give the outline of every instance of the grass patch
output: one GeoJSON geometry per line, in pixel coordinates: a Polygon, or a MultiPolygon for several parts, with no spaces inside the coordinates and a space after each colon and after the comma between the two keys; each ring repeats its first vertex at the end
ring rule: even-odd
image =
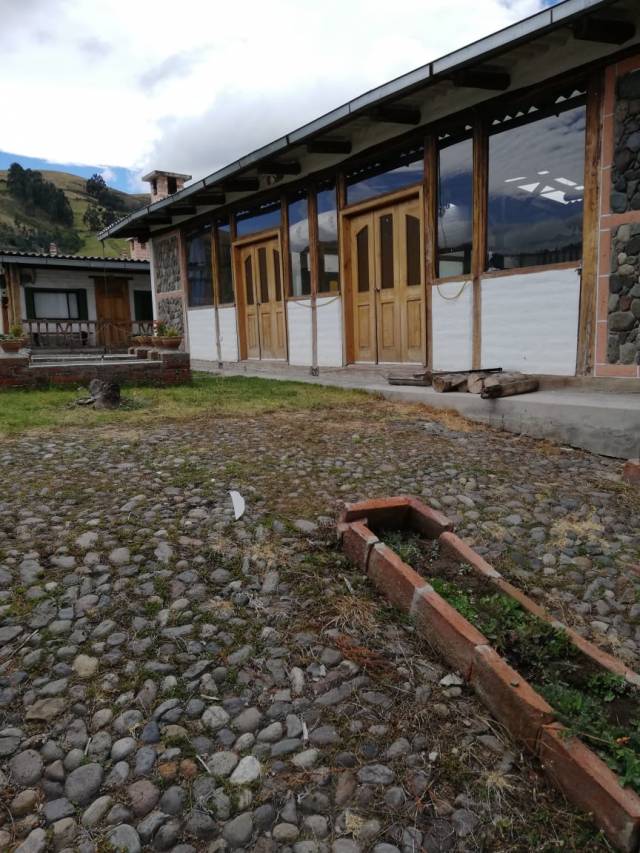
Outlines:
{"type": "Polygon", "coordinates": [[[75,406],[74,402],[80,395],[78,389],[54,388],[43,390],[11,390],[1,392],[0,423],[0,436],[5,437],[33,430],[120,425],[142,425],[169,420],[189,420],[200,417],[244,415],[251,416],[282,410],[309,410],[352,405],[365,399],[365,394],[361,392],[288,381],[277,381],[251,377],[218,377],[206,374],[195,373],[191,384],[163,387],[123,387],[123,396],[127,402],[124,408],[113,411],[96,411],[87,407],[75,406]]]}
{"type": "Polygon", "coordinates": [[[423,541],[415,535],[393,532],[383,538],[401,557],[423,575],[443,598],[490,640],[492,645],[552,706],[570,734],[580,738],[593,748],[618,775],[623,786],[630,786],[640,794],[640,698],[637,690],[622,678],[599,668],[574,646],[567,634],[524,610],[518,602],[499,592],[465,566],[441,556],[436,543],[423,541]]]}

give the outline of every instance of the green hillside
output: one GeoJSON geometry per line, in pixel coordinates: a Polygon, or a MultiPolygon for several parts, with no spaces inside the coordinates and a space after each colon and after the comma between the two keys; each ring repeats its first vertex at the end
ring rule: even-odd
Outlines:
{"type": "MultiPolygon", "coordinates": [[[[74,224],[73,231],[77,232],[80,242],[79,248],[73,251],[74,254],[102,256],[103,251],[101,242],[97,238],[96,234],[89,231],[83,221],[83,216],[90,203],[94,201],[86,192],[86,178],[64,172],[41,170],[43,178],[63,190],[72,208],[74,216],[74,224]]],[[[0,233],[3,227],[15,228],[16,217],[28,227],[46,232],[56,227],[45,215],[27,214],[18,201],[7,192],[7,170],[0,170],[0,233]]],[[[148,204],[148,196],[144,194],[128,194],[112,188],[112,193],[121,199],[126,208],[122,215],[148,204]]],[[[117,239],[110,239],[105,242],[104,253],[108,256],[118,256],[122,253],[129,254],[129,245],[127,240],[117,239]]],[[[3,245],[4,241],[0,237],[0,248],[15,248],[10,245],[3,245]]],[[[39,247],[48,251],[48,245],[39,247]]],[[[69,239],[73,239],[71,231],[69,239]]]]}

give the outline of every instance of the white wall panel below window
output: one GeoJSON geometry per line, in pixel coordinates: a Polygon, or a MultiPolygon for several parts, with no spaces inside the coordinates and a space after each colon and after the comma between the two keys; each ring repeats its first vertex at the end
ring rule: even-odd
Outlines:
{"type": "Polygon", "coordinates": [[[221,351],[222,361],[238,361],[239,355],[238,340],[236,318],[236,308],[233,306],[227,307],[219,308],[219,320],[221,351]]]}
{"type": "Polygon", "coordinates": [[[575,268],[486,278],[482,282],[482,366],[516,370],[524,372],[560,375],[575,375],[576,364],[580,287],[580,277],[575,268]]]}
{"type": "Polygon", "coordinates": [[[330,296],[317,298],[318,361],[319,366],[338,367],[344,365],[343,354],[342,305],[340,296],[330,296]]]}
{"type": "Polygon", "coordinates": [[[312,319],[311,300],[302,300],[288,301],[287,308],[289,355],[289,363],[293,365],[308,366],[312,365],[312,319]]]}
{"type": "Polygon", "coordinates": [[[199,309],[188,310],[189,351],[192,358],[209,361],[217,361],[215,326],[215,315],[214,308],[203,308],[199,309]]]}
{"type": "Polygon", "coordinates": [[[473,334],[472,301],[472,282],[456,281],[434,286],[432,290],[432,327],[433,349],[433,369],[437,371],[458,370],[469,370],[472,366],[472,338],[473,334]]]}

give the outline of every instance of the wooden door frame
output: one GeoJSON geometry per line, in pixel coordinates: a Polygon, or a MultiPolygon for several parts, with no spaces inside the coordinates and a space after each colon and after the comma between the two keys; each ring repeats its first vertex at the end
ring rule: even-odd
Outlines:
{"type": "MultiPolygon", "coordinates": [[[[339,208],[340,277],[342,282],[342,315],[345,361],[347,365],[355,363],[355,347],[354,330],[352,261],[350,243],[350,233],[351,221],[357,216],[368,213],[373,213],[381,208],[392,207],[414,198],[418,199],[421,209],[422,216],[424,216],[424,188],[422,181],[401,190],[361,202],[339,208]]],[[[426,284],[425,251],[423,250],[420,257],[422,280],[422,296],[425,307],[427,302],[426,284]]],[[[425,323],[425,345],[428,338],[427,327],[425,323]]],[[[425,231],[425,221],[422,225],[423,235],[425,231]]],[[[426,359],[426,350],[422,357],[426,359]]]]}
{"type": "MultiPolygon", "coordinates": [[[[240,250],[248,246],[252,247],[276,239],[280,256],[281,287],[284,316],[285,352],[285,362],[289,364],[289,347],[287,301],[283,271],[284,264],[282,244],[282,228],[276,228],[260,231],[241,238],[234,239],[236,234],[232,233],[232,270],[235,281],[237,316],[239,360],[244,361],[248,360],[247,351],[246,326],[246,295],[243,274],[240,263],[240,250]]],[[[262,347],[260,346],[261,353],[260,360],[262,360],[262,347]]]]}

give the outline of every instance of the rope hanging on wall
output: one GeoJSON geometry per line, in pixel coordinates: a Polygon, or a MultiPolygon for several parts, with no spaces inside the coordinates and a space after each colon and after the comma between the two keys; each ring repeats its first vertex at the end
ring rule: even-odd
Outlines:
{"type": "Polygon", "coordinates": [[[441,284],[436,284],[436,288],[441,298],[448,301],[454,301],[458,299],[462,294],[467,285],[472,283],[469,281],[464,281],[459,290],[455,295],[451,296],[447,296],[442,293],[440,289],[441,284]]]}

